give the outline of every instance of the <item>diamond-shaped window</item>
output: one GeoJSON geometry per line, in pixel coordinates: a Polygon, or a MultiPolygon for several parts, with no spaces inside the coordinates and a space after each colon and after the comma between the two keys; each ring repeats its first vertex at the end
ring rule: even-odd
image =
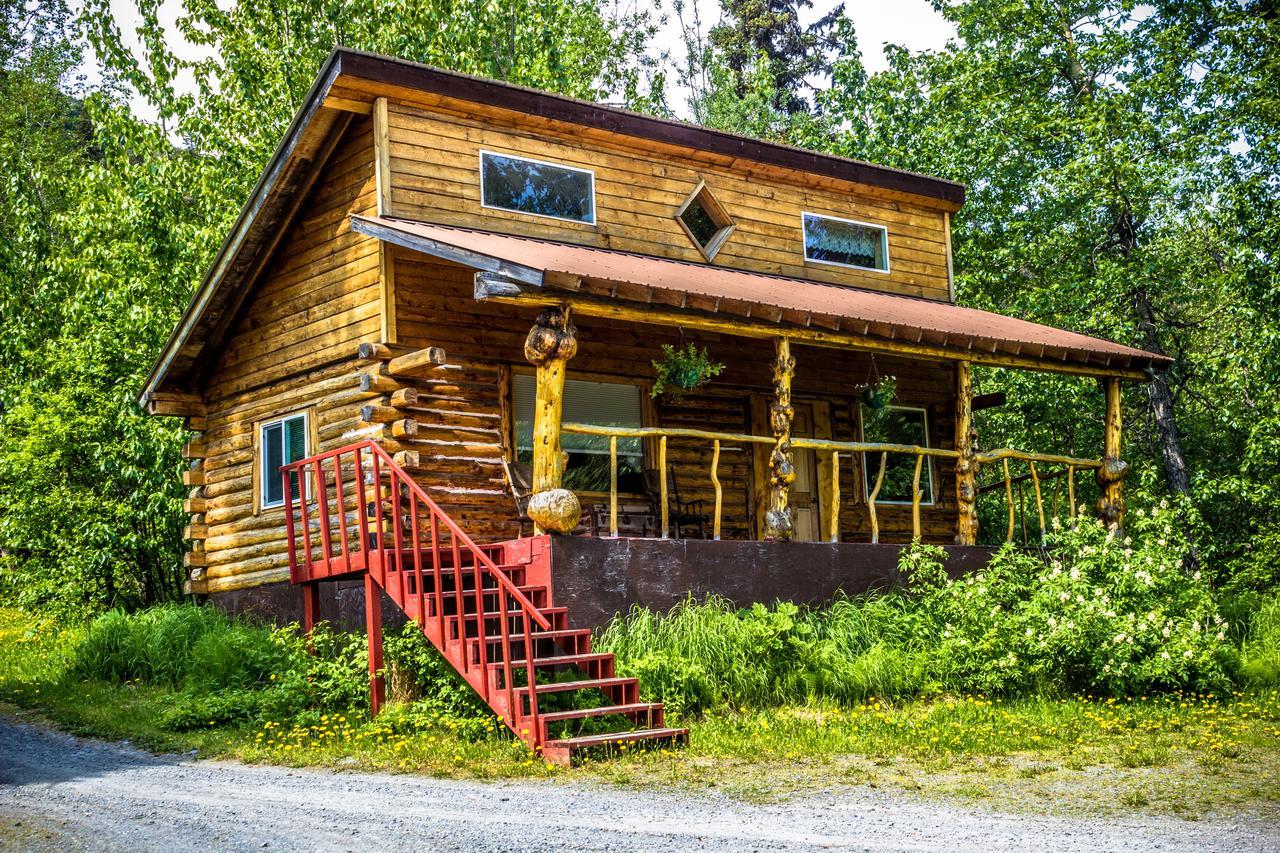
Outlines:
{"type": "Polygon", "coordinates": [[[704,182],[700,182],[677,211],[676,219],[708,261],[712,260],[718,251],[735,227],[734,223],[725,210],[715,198],[704,182]]]}

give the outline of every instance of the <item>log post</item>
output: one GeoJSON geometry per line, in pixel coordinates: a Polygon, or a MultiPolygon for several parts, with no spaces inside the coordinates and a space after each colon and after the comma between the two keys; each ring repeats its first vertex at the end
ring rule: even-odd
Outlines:
{"type": "Polygon", "coordinates": [[[366,629],[367,633],[371,712],[374,717],[379,713],[385,701],[385,683],[383,673],[383,650],[381,596],[381,589],[370,573],[366,572],[364,579],[366,629]]]}
{"type": "Polygon", "coordinates": [[[1120,378],[1112,377],[1103,381],[1105,396],[1104,449],[1102,464],[1096,471],[1095,477],[1099,487],[1099,495],[1096,506],[1097,515],[1109,529],[1122,526],[1125,509],[1122,487],[1129,465],[1121,459],[1122,423],[1122,403],[1120,378]]]}
{"type": "Polygon", "coordinates": [[[976,435],[973,428],[972,413],[972,388],[971,365],[968,361],[959,361],[956,366],[956,407],[954,448],[960,454],[956,461],[955,468],[958,517],[955,541],[956,545],[975,545],[978,537],[979,523],[977,508],[977,481],[979,464],[975,458],[976,435]]]}
{"type": "Polygon", "coordinates": [[[796,477],[791,446],[791,430],[794,412],[791,400],[791,389],[796,359],[791,355],[789,338],[776,339],[776,356],[773,374],[773,398],[770,404],[770,425],[775,441],[770,460],[768,507],[765,520],[765,537],[777,541],[789,541],[793,535],[792,511],[789,506],[789,490],[796,477]]]}
{"type": "Polygon", "coordinates": [[[536,367],[535,398],[533,432],[532,497],[528,511],[539,528],[558,533],[569,533],[578,525],[580,510],[576,497],[562,488],[563,468],[564,464],[561,433],[563,394],[567,361],[575,355],[577,350],[576,329],[571,322],[568,309],[553,308],[542,312],[538,317],[526,340],[524,350],[526,359],[536,367]]]}

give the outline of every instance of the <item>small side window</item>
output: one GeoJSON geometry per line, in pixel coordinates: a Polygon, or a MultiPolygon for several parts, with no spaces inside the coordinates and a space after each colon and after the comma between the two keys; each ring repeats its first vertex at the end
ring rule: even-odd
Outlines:
{"type": "Polygon", "coordinates": [[[698,247],[708,261],[712,260],[735,227],[729,215],[704,183],[700,183],[677,211],[676,217],[685,231],[698,247]]]}
{"type": "MultiPolygon", "coordinates": [[[[261,424],[259,430],[260,488],[260,507],[265,509],[284,505],[283,481],[280,470],[282,466],[304,459],[308,454],[308,426],[306,412],[261,424]]],[[[293,475],[290,485],[292,496],[295,500],[300,494],[297,478],[293,475]]]]}
{"type": "Polygon", "coordinates": [[[884,272],[889,272],[889,261],[887,241],[887,230],[882,226],[808,213],[802,214],[805,260],[884,272]]]}

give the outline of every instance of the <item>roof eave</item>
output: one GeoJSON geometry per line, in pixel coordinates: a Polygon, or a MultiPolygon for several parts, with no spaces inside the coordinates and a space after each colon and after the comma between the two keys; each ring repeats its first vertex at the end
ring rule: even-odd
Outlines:
{"type": "Polygon", "coordinates": [[[138,405],[145,407],[150,395],[161,388],[174,361],[197,327],[212,296],[218,289],[229,266],[238,253],[255,222],[259,211],[272,192],[291,155],[295,152],[305,130],[323,103],[325,97],[342,70],[342,49],[334,49],[324,63],[316,79],[240,212],[234,225],[219,250],[200,285],[193,295],[179,322],[153,365],[137,398],[138,405]]]}

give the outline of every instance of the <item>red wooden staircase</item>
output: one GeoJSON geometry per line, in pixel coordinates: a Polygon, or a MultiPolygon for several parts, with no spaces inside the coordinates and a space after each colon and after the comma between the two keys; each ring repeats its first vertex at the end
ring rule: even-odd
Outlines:
{"type": "Polygon", "coordinates": [[[319,581],[364,576],[370,656],[371,698],[375,715],[385,701],[382,671],[380,591],[387,594],[516,735],[547,760],[565,764],[589,750],[636,742],[678,744],[687,742],[687,729],[666,727],[662,704],[640,702],[637,679],[616,677],[614,655],[592,651],[589,630],[568,628],[567,608],[554,606],[550,577],[526,540],[478,546],[379,445],[366,441],[311,457],[282,467],[292,582],[304,586],[304,625],[309,631],[316,620],[319,581]]]}

